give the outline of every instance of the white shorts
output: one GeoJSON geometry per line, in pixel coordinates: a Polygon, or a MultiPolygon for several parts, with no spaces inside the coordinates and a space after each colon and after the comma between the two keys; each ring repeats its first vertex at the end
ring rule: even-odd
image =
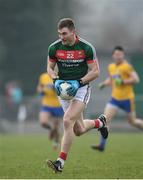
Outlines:
{"type": "Polygon", "coordinates": [[[72,100],[64,100],[59,97],[60,102],[64,111],[65,112],[69,106],[70,102],[74,100],[78,100],[82,102],[87,105],[89,101],[91,92],[91,89],[90,85],[86,85],[84,86],[79,88],[76,94],[72,100]]]}

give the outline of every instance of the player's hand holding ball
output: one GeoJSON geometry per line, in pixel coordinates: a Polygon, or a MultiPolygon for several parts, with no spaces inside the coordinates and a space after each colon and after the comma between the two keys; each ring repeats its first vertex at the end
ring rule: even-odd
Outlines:
{"type": "Polygon", "coordinates": [[[56,90],[58,96],[60,96],[60,94],[61,90],[62,90],[60,85],[66,81],[58,79],[53,79],[53,82],[55,86],[55,90],[56,90]]]}
{"type": "Polygon", "coordinates": [[[83,87],[83,84],[81,80],[65,80],[55,79],[53,80],[55,87],[55,89],[57,93],[57,95],[61,97],[62,99],[67,100],[71,100],[76,94],[78,90],[82,85],[83,87]]]}
{"type": "Polygon", "coordinates": [[[70,80],[68,81],[67,82],[72,85],[67,89],[67,94],[69,94],[71,96],[75,96],[77,91],[78,90],[80,86],[80,82],[77,80],[70,80]]]}

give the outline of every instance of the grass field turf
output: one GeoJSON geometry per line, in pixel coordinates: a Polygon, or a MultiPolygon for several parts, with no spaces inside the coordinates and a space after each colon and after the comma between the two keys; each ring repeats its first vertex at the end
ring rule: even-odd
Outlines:
{"type": "Polygon", "coordinates": [[[53,174],[45,165],[45,161],[47,158],[54,159],[56,158],[58,153],[52,150],[51,144],[47,139],[46,135],[0,135],[0,178],[51,178],[90,178],[143,178],[143,133],[121,133],[119,134],[115,133],[111,133],[108,141],[107,150],[103,153],[94,151],[90,149],[90,145],[95,142],[95,136],[97,142],[97,137],[94,133],[90,133],[90,134],[77,138],[74,142],[63,172],[62,174],[53,174]]]}

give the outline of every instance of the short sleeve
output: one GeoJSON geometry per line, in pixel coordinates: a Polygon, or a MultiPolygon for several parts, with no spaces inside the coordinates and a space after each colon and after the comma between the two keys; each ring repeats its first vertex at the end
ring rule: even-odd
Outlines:
{"type": "Polygon", "coordinates": [[[135,71],[132,65],[130,64],[128,64],[126,68],[126,70],[129,74],[130,73],[135,71]]]}
{"type": "Polygon", "coordinates": [[[48,51],[48,60],[51,62],[56,62],[57,61],[56,54],[56,50],[54,46],[49,46],[48,51]]]}
{"type": "Polygon", "coordinates": [[[39,85],[42,86],[43,84],[43,74],[41,74],[39,78],[39,85]]]}
{"type": "Polygon", "coordinates": [[[96,51],[94,47],[92,46],[88,46],[88,49],[86,51],[86,58],[87,64],[93,63],[93,62],[97,60],[96,51]]]}

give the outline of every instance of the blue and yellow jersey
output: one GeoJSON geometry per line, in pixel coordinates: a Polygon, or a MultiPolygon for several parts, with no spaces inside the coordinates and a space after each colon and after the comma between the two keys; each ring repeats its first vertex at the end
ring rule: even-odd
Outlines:
{"type": "Polygon", "coordinates": [[[42,88],[44,93],[42,97],[42,106],[56,107],[60,107],[61,106],[59,100],[55,91],[54,88],[53,82],[49,75],[47,73],[43,73],[42,75],[41,73],[39,80],[39,84],[42,88]]]}
{"type": "Polygon", "coordinates": [[[129,84],[124,84],[120,85],[120,86],[116,84],[114,80],[119,77],[123,80],[128,79],[130,77],[130,73],[134,71],[133,67],[127,62],[125,60],[124,62],[118,65],[114,63],[113,63],[108,66],[108,70],[110,77],[111,75],[112,81],[112,97],[118,100],[131,99],[133,99],[135,95],[134,94],[133,85],[129,84]]]}

